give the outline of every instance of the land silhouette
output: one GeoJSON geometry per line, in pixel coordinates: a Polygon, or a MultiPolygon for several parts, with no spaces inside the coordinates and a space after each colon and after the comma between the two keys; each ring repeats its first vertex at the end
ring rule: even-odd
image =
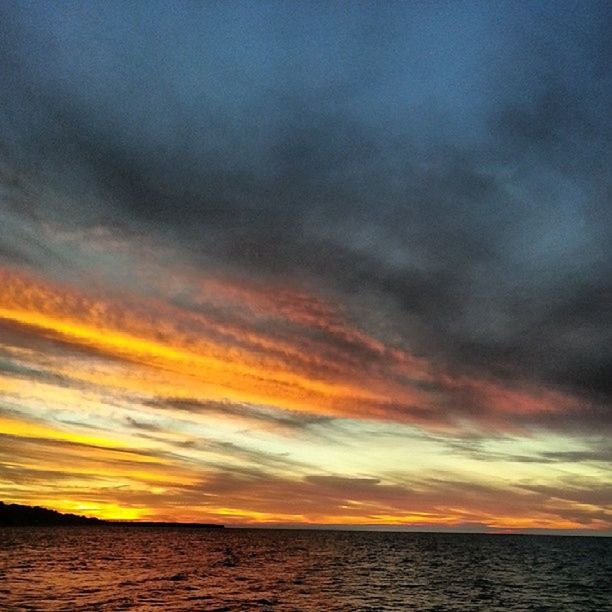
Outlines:
{"type": "Polygon", "coordinates": [[[68,526],[91,525],[110,526],[125,525],[145,527],[174,527],[197,528],[223,528],[222,524],[202,523],[189,523],[142,521],[118,521],[106,520],[67,513],[63,513],[42,507],[17,504],[6,504],[0,500],[0,526],[68,526]]]}

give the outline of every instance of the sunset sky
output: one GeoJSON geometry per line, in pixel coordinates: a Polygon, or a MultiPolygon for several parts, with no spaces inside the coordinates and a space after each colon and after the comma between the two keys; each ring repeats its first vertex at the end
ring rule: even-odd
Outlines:
{"type": "Polygon", "coordinates": [[[5,2],[0,5],[0,500],[107,518],[222,522],[228,525],[320,524],[460,530],[560,530],[612,532],[612,71],[612,9],[609,2],[203,2],[5,2]]]}

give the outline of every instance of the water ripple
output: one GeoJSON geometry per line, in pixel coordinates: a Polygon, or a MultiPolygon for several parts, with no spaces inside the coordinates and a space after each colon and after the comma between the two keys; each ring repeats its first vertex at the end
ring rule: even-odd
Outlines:
{"type": "Polygon", "coordinates": [[[217,610],[343,610],[506,611],[511,610],[598,611],[611,609],[612,539],[604,538],[439,534],[238,530],[143,529],[120,527],[0,528],[0,610],[80,611],[217,610]]]}

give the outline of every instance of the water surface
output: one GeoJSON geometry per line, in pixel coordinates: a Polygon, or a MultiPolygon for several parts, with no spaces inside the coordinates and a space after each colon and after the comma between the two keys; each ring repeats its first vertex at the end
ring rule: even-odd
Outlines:
{"type": "Polygon", "coordinates": [[[0,528],[0,610],[428,610],[432,611],[501,610],[599,611],[612,609],[612,538],[399,533],[260,530],[216,530],[89,526],[41,528],[0,528]]]}

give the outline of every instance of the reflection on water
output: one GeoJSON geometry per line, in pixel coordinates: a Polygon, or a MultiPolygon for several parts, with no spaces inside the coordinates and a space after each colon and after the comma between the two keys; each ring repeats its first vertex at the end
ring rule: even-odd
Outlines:
{"type": "Polygon", "coordinates": [[[611,610],[612,539],[602,538],[301,531],[162,529],[164,528],[104,527],[0,528],[0,610],[378,610],[611,610]]]}

